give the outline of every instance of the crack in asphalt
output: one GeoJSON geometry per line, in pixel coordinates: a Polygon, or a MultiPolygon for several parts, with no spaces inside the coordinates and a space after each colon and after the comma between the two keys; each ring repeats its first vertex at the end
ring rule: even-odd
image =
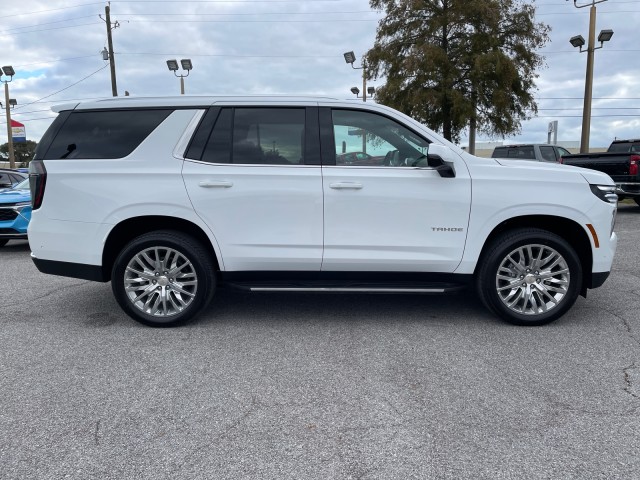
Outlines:
{"type": "MultiPolygon", "coordinates": [[[[627,336],[640,348],[640,339],[636,337],[634,333],[631,325],[628,319],[623,316],[609,310],[605,308],[600,308],[610,314],[621,321],[627,333],[627,336]]],[[[624,392],[635,398],[640,400],[640,395],[636,394],[632,391],[633,383],[629,371],[637,368],[635,362],[630,365],[622,370],[625,384],[624,392]]]]}
{"type": "Polygon", "coordinates": [[[629,373],[629,370],[633,370],[637,368],[635,362],[623,370],[625,383],[625,392],[637,399],[640,399],[640,395],[636,394],[632,391],[633,383],[632,385],[631,377],[629,373]]]}

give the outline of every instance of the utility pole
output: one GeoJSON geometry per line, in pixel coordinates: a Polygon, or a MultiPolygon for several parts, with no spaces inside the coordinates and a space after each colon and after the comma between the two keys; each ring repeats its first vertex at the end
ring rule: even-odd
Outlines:
{"type": "Polygon", "coordinates": [[[8,82],[4,82],[5,92],[5,104],[6,114],[7,128],[8,144],[8,148],[10,167],[8,168],[15,169],[15,157],[13,141],[12,135],[11,120],[10,108],[11,108],[9,95],[8,82]]]}
{"type": "MultiPolygon", "coordinates": [[[[589,145],[592,103],[593,77],[594,71],[594,51],[602,47],[604,42],[610,40],[613,34],[613,30],[603,30],[597,38],[600,43],[600,47],[595,47],[596,9],[596,4],[601,3],[608,0],[592,0],[588,3],[583,5],[578,5],[577,0],[573,0],[575,8],[581,8],[590,7],[590,14],[589,31],[587,47],[587,60],[585,86],[580,153],[589,153],[589,145]]],[[[570,43],[575,47],[579,47],[581,52],[583,52],[584,39],[580,36],[571,37],[570,43]]]]}
{"type": "Polygon", "coordinates": [[[115,67],[115,61],[113,47],[112,34],[112,30],[118,27],[119,23],[116,21],[112,26],[110,18],[110,2],[105,7],[105,19],[102,19],[105,21],[107,29],[108,53],[108,57],[110,64],[111,81],[112,89],[112,94],[114,97],[118,97],[117,89],[115,67]]]}

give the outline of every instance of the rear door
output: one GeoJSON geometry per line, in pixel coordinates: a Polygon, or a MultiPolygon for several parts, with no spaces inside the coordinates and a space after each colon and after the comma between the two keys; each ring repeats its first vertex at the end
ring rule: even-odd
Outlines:
{"type": "Polygon", "coordinates": [[[299,106],[245,107],[212,107],[203,119],[186,154],[183,175],[188,193],[196,213],[206,222],[218,242],[222,257],[222,269],[229,271],[302,270],[319,272],[322,258],[323,213],[317,108],[299,106]]]}

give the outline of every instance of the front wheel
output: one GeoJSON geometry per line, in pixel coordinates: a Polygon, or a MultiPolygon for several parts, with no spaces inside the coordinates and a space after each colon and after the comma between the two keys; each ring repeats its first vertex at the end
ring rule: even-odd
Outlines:
{"type": "Polygon", "coordinates": [[[540,229],[518,229],[503,234],[494,240],[484,256],[476,279],[478,292],[483,303],[492,311],[505,320],[513,324],[530,326],[547,324],[562,316],[574,304],[580,291],[582,282],[582,267],[576,252],[570,244],[556,234],[540,229]]]}
{"type": "Polygon", "coordinates": [[[215,285],[215,269],[210,255],[202,245],[190,236],[175,231],[156,231],[139,236],[126,245],[117,258],[112,269],[112,289],[116,299],[125,312],[134,319],[144,324],[155,327],[167,327],[176,326],[189,320],[206,307],[214,293],[215,285]]]}

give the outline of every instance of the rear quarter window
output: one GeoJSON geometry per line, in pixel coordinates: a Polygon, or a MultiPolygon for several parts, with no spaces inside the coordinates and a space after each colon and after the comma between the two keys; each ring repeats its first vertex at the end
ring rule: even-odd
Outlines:
{"type": "Polygon", "coordinates": [[[112,159],[126,157],[161,123],[174,111],[170,109],[150,109],[143,110],[72,111],[61,126],[46,153],[41,158],[39,154],[37,158],[50,159],[70,159],[74,158],[89,159],[112,159]]]}

